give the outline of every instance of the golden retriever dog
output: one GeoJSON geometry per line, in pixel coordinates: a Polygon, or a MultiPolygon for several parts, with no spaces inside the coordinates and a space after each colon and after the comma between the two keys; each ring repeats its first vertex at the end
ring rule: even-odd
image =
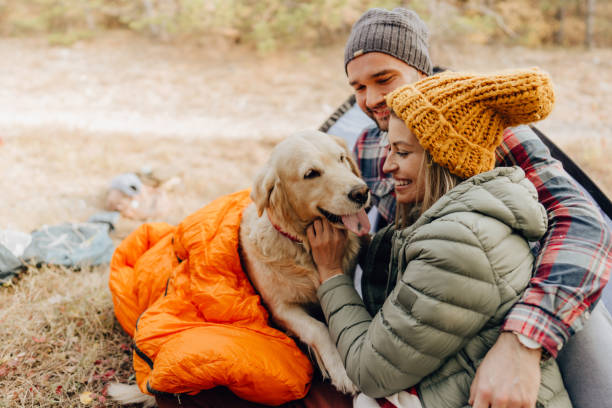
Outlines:
{"type": "Polygon", "coordinates": [[[316,291],[319,285],[318,274],[312,259],[305,230],[316,218],[325,218],[339,228],[346,228],[351,231],[343,262],[343,269],[350,274],[355,266],[357,254],[360,247],[358,235],[368,234],[370,225],[364,208],[369,204],[369,191],[343,141],[323,133],[312,131],[299,133],[281,142],[274,150],[268,162],[256,177],[251,195],[254,204],[245,210],[240,230],[240,236],[245,268],[248,275],[274,320],[280,326],[297,337],[311,348],[324,375],[328,375],[333,385],[342,392],[352,393],[357,390],[346,374],[343,364],[327,329],[326,325],[308,314],[307,306],[318,305],[316,291]]]}
{"type": "MultiPolygon", "coordinates": [[[[344,273],[352,273],[360,247],[360,236],[368,234],[370,227],[365,210],[370,200],[369,190],[343,140],[317,131],[303,131],[286,138],[274,148],[268,161],[256,176],[251,193],[252,203],[244,212],[240,227],[241,258],[246,272],[275,323],[283,329],[296,336],[312,350],[321,371],[339,391],[352,394],[358,391],[347,375],[339,354],[324,323],[311,316],[308,312],[313,306],[318,307],[316,292],[319,285],[319,276],[312,258],[305,229],[318,218],[325,218],[338,228],[349,229],[349,237],[343,261],[344,273]]],[[[135,402],[137,386],[132,387],[130,391],[119,384],[109,386],[109,395],[122,402],[135,402]]]]}

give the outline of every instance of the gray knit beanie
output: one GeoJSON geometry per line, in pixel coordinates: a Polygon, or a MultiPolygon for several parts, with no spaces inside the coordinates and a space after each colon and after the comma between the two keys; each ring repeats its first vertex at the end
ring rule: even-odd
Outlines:
{"type": "Polygon", "coordinates": [[[432,65],[428,51],[428,30],[425,24],[414,11],[403,8],[396,8],[391,11],[378,8],[373,8],[364,13],[353,26],[345,50],[345,68],[352,59],[369,52],[378,52],[385,53],[401,60],[427,75],[432,75],[432,65]]]}

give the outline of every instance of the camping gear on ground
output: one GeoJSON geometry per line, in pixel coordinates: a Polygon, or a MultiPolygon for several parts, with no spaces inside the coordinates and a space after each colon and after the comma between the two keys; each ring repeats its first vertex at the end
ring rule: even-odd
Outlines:
{"type": "Polygon", "coordinates": [[[19,271],[23,268],[22,262],[8,249],[4,245],[0,244],[0,285],[9,282],[12,278],[17,275],[19,271]]]}
{"type": "Polygon", "coordinates": [[[94,223],[98,223],[107,224],[109,228],[109,232],[115,229],[115,225],[119,219],[121,213],[114,211],[100,211],[90,216],[87,222],[94,223]]]}
{"type": "MultiPolygon", "coordinates": [[[[68,223],[52,226],[44,226],[30,234],[9,230],[0,230],[0,285],[8,282],[25,268],[23,261],[38,264],[47,264],[74,267],[94,266],[109,263],[114,250],[114,245],[109,235],[121,214],[136,219],[145,219],[157,216],[164,212],[167,202],[164,189],[157,189],[142,182],[136,174],[128,173],[117,176],[111,181],[108,201],[116,204],[108,206],[119,211],[102,211],[92,215],[86,223],[68,223]]],[[[165,185],[175,186],[181,180],[174,176],[165,185]]]]}
{"type": "Polygon", "coordinates": [[[126,173],[117,176],[111,180],[110,189],[115,189],[131,197],[134,197],[142,191],[143,185],[141,181],[137,175],[133,173],[126,173]]]}
{"type": "Polygon", "coordinates": [[[30,235],[19,231],[9,230],[0,230],[0,285],[7,283],[22,270],[25,268],[25,267],[19,258],[23,253],[25,249],[30,243],[32,239],[30,235]]]}
{"type": "Polygon", "coordinates": [[[44,226],[29,234],[17,231],[5,230],[0,230],[0,284],[7,284],[25,268],[25,263],[58,265],[77,268],[105,264],[109,264],[114,250],[114,244],[109,235],[119,217],[119,212],[100,212],[91,216],[87,222],[81,223],[65,223],[53,226],[44,226]]]}
{"type": "Polygon", "coordinates": [[[119,175],[112,179],[107,194],[105,208],[110,211],[119,211],[123,217],[138,220],[146,220],[161,217],[167,211],[168,205],[168,200],[165,189],[156,187],[143,183],[136,173],[126,173],[119,175]]]}
{"type": "Polygon", "coordinates": [[[32,233],[32,242],[25,250],[22,257],[25,261],[37,264],[48,264],[72,267],[92,266],[109,263],[114,250],[114,245],[109,235],[110,227],[108,223],[90,222],[82,223],[67,223],[51,226],[44,226],[32,233]]]}
{"type": "Polygon", "coordinates": [[[20,231],[10,230],[0,230],[0,244],[2,245],[12,253],[12,255],[18,258],[21,257],[24,251],[31,242],[32,238],[30,234],[24,233],[20,231]]]}

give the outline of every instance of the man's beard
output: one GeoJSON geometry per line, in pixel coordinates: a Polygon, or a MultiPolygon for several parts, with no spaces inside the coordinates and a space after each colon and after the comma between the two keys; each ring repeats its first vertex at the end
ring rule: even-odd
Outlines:
{"type": "Polygon", "coordinates": [[[365,112],[367,116],[371,118],[377,125],[380,130],[384,131],[388,131],[389,118],[390,116],[388,115],[384,118],[377,118],[373,111],[371,110],[367,110],[369,111],[365,112]]]}
{"type": "Polygon", "coordinates": [[[389,118],[379,120],[374,118],[373,118],[379,129],[383,131],[388,131],[389,119],[389,118]]]}
{"type": "Polygon", "coordinates": [[[378,117],[375,113],[375,111],[380,111],[380,108],[386,108],[386,105],[383,106],[379,106],[374,109],[368,109],[365,113],[375,122],[379,129],[384,131],[386,132],[389,128],[389,119],[390,115],[388,113],[386,116],[382,117],[378,117]]]}

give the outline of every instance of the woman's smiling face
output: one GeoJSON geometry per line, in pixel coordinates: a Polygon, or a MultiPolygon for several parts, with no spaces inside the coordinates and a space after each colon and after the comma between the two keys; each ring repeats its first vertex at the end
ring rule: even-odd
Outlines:
{"type": "Polygon", "coordinates": [[[401,119],[392,114],[389,121],[389,128],[388,135],[390,147],[389,153],[386,159],[383,167],[383,171],[392,175],[395,185],[395,190],[397,202],[405,204],[421,202],[423,200],[424,190],[425,176],[421,169],[425,156],[425,152],[412,132],[404,123],[401,119]]]}

